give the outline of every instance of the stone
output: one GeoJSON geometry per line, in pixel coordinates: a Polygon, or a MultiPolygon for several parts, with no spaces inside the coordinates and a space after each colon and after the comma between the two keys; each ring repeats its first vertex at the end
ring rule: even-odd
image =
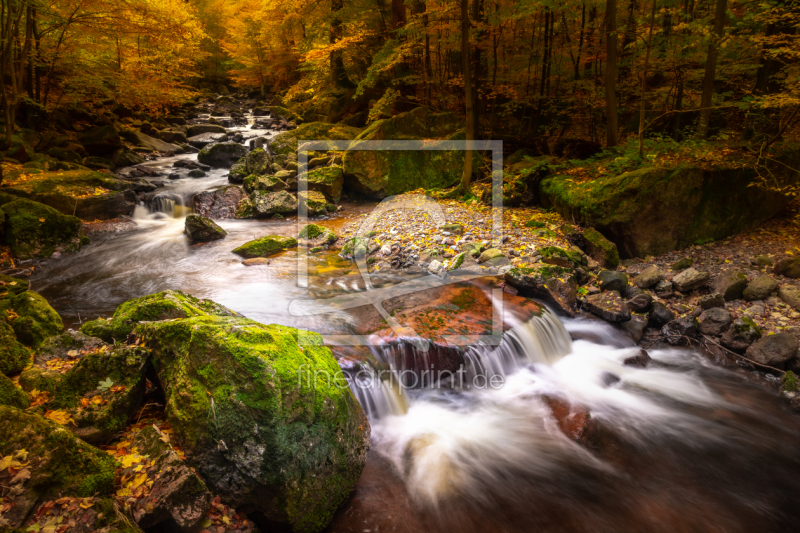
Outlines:
{"type": "Polygon", "coordinates": [[[439,275],[446,271],[446,269],[442,263],[435,259],[430,262],[427,269],[430,273],[435,275],[439,275]]]}
{"type": "Polygon", "coordinates": [[[752,344],[762,336],[761,330],[751,318],[745,316],[736,319],[722,336],[721,340],[721,344],[725,347],[735,352],[742,353],[752,344]]]}
{"type": "Polygon", "coordinates": [[[198,154],[198,161],[214,168],[229,168],[235,164],[239,159],[247,154],[248,149],[240,144],[232,142],[221,142],[204,146],[198,154]]]}
{"type": "Polygon", "coordinates": [[[764,300],[769,297],[771,293],[777,289],[778,283],[769,276],[763,275],[755,278],[750,282],[743,292],[743,296],[745,300],[749,301],[764,300]]]}
{"type": "Polygon", "coordinates": [[[665,337],[666,342],[671,345],[676,346],[681,345],[681,346],[690,344],[692,338],[696,337],[698,331],[696,321],[693,317],[682,317],[672,320],[663,326],[661,332],[665,337]]]}
{"type": "Polygon", "coordinates": [[[274,192],[256,191],[250,197],[254,217],[261,218],[276,214],[293,214],[297,212],[298,206],[298,199],[287,191],[278,191],[274,192]]]}
{"type": "Polygon", "coordinates": [[[183,153],[181,147],[175,144],[149,136],[136,130],[134,133],[140,146],[143,146],[155,151],[163,153],[183,153]]]}
{"type": "Polygon", "coordinates": [[[287,190],[287,186],[285,182],[273,175],[264,176],[250,175],[243,180],[244,189],[248,194],[257,191],[278,191],[287,190]]]}
{"type": "Polygon", "coordinates": [[[98,156],[103,156],[123,147],[122,140],[114,126],[102,126],[93,128],[79,136],[78,140],[89,155],[98,156]]]}
{"type": "Polygon", "coordinates": [[[661,302],[653,302],[649,315],[649,325],[654,328],[661,328],[668,323],[675,319],[674,313],[661,302]]]}
{"type": "Polygon", "coordinates": [[[675,262],[671,267],[671,271],[681,271],[687,269],[693,265],[693,259],[685,257],[675,262]]]}
{"type": "Polygon", "coordinates": [[[634,283],[641,289],[646,289],[652,287],[664,278],[660,269],[656,265],[651,265],[646,268],[634,279],[634,283]]]}
{"type": "Polygon", "coordinates": [[[193,199],[193,203],[195,211],[199,216],[214,219],[229,219],[236,218],[237,211],[239,206],[247,197],[242,187],[231,185],[212,191],[206,191],[196,194],[193,199]]]}
{"type": "Polygon", "coordinates": [[[570,270],[555,266],[538,263],[534,263],[528,267],[519,267],[513,268],[504,274],[505,282],[517,289],[522,296],[534,298],[540,298],[554,307],[560,313],[571,317],[575,315],[574,309],[577,298],[577,283],[573,274],[570,270]]]}
{"type": "Polygon", "coordinates": [[[194,169],[194,170],[189,171],[187,175],[191,178],[201,178],[206,176],[206,173],[203,171],[198,169],[194,169]]]}
{"type": "Polygon", "coordinates": [[[602,291],[621,291],[628,286],[628,277],[625,273],[616,271],[606,270],[602,270],[598,275],[599,286],[602,291]]]}
{"type": "Polygon", "coordinates": [[[48,360],[59,359],[67,360],[75,356],[75,352],[91,352],[103,349],[107,345],[102,339],[87,336],[81,332],[70,329],[61,334],[50,336],[36,349],[34,356],[34,363],[38,365],[45,365],[48,360]]]}
{"type": "Polygon", "coordinates": [[[15,333],[11,326],[4,321],[0,319],[0,374],[5,375],[12,375],[17,374],[23,370],[31,361],[31,351],[26,347],[17,341],[15,333]]]}
{"type": "Polygon", "coordinates": [[[80,250],[82,243],[82,222],[76,217],[62,214],[55,209],[46,205],[26,199],[18,199],[3,205],[3,211],[6,216],[5,226],[6,240],[14,256],[19,259],[48,258],[55,252],[68,253],[80,250]]]}
{"type": "Polygon", "coordinates": [[[714,336],[721,335],[731,324],[733,320],[729,311],[719,307],[713,307],[702,312],[697,319],[699,326],[699,331],[706,335],[714,336]]]}
{"type": "Polygon", "coordinates": [[[196,125],[192,125],[188,127],[186,133],[187,137],[192,137],[208,133],[225,134],[226,132],[225,128],[221,126],[217,125],[209,124],[198,124],[196,125]]]}
{"type": "Polygon", "coordinates": [[[92,444],[105,443],[118,433],[123,431],[140,406],[145,388],[145,375],[150,352],[143,348],[120,345],[109,349],[105,347],[81,356],[76,364],[63,373],[50,369],[44,364],[37,364],[22,373],[19,381],[23,389],[29,392],[35,389],[48,392],[50,398],[46,408],[67,411],[75,422],[69,425],[70,431],[83,440],[92,444]],[[116,390],[98,384],[111,380],[112,386],[122,387],[116,390]],[[101,402],[93,401],[99,395],[101,402]]]}
{"type": "Polygon", "coordinates": [[[187,143],[193,147],[200,149],[215,143],[224,143],[229,139],[226,133],[203,133],[195,136],[191,136],[187,138],[187,143]]]}
{"type": "Polygon", "coordinates": [[[0,372],[0,406],[8,406],[23,410],[28,408],[30,405],[30,401],[27,394],[21,389],[15,385],[13,381],[0,372]]]}
{"type": "Polygon", "coordinates": [[[610,269],[614,269],[618,266],[620,261],[619,254],[616,244],[604,237],[600,232],[595,229],[590,227],[583,231],[584,247],[587,255],[601,267],[610,269]]]}
{"type": "Polygon", "coordinates": [[[182,320],[140,323],[135,332],[147,346],[159,354],[154,366],[167,400],[166,416],[174,431],[173,438],[186,453],[187,463],[195,469],[211,491],[232,506],[248,506],[264,520],[285,530],[301,532],[321,531],[355,487],[365,463],[370,440],[370,426],[364,412],[351,391],[340,368],[320,335],[280,325],[263,325],[245,318],[197,317],[182,320]]]}
{"type": "Polygon", "coordinates": [[[198,530],[212,504],[212,496],[206,485],[189,465],[182,461],[169,443],[162,442],[163,433],[154,426],[149,426],[136,433],[134,438],[141,455],[145,455],[154,463],[148,470],[152,469],[159,476],[149,476],[155,478],[152,486],[146,496],[136,501],[132,508],[133,517],[140,527],[147,529],[164,524],[174,524],[182,531],[191,531],[198,530]]]}
{"type": "Polygon", "coordinates": [[[688,292],[702,287],[706,285],[710,279],[710,275],[708,272],[698,271],[690,267],[677,275],[673,278],[672,282],[675,289],[681,292],[688,292]]]}
{"type": "Polygon", "coordinates": [[[548,246],[536,250],[542,257],[542,263],[551,264],[565,268],[574,268],[587,265],[586,256],[579,251],[578,252],[567,250],[554,246],[548,246]]]}
{"type": "Polygon", "coordinates": [[[187,216],[185,220],[185,231],[191,243],[199,243],[222,239],[227,236],[227,232],[218,225],[211,219],[197,215],[192,214],[187,216]]]}
{"type": "Polygon", "coordinates": [[[602,293],[587,296],[584,302],[584,306],[588,311],[605,320],[611,322],[623,322],[631,320],[631,313],[627,306],[617,291],[610,290],[602,293]]]}
{"type": "Polygon", "coordinates": [[[800,311],[800,287],[784,284],[779,288],[778,293],[781,300],[796,311],[800,311]]]}
{"type": "Polygon", "coordinates": [[[212,301],[199,299],[180,291],[168,290],[130,300],[118,306],[113,315],[110,319],[99,319],[83,323],[81,327],[81,332],[89,336],[99,338],[109,343],[123,342],[127,339],[138,322],[145,321],[157,321],[173,319],[182,319],[195,316],[232,316],[237,317],[241,315],[212,301]]]}
{"type": "Polygon", "coordinates": [[[326,197],[321,193],[317,191],[300,191],[297,196],[298,204],[298,212],[302,212],[304,208],[308,216],[317,216],[327,214],[329,210],[335,212],[335,205],[328,203],[326,197]]]}
{"type": "Polygon", "coordinates": [[[718,307],[721,308],[725,306],[725,298],[721,293],[715,292],[702,296],[698,301],[698,306],[704,310],[718,307]]]}
{"type": "Polygon", "coordinates": [[[297,246],[298,243],[296,238],[276,235],[267,235],[267,236],[254,240],[248,242],[233,250],[233,252],[245,258],[260,257],[266,257],[297,246]]]}
{"type": "Polygon", "coordinates": [[[795,279],[800,279],[800,257],[789,256],[781,259],[776,262],[774,266],[773,271],[775,274],[784,276],[795,279]]]}
{"type": "Polygon", "coordinates": [[[343,171],[341,166],[333,166],[319,167],[300,176],[299,180],[301,185],[305,184],[310,191],[314,191],[321,192],[329,202],[333,203],[338,202],[341,196],[344,179],[343,171]]]}
{"type": "Polygon", "coordinates": [[[464,225],[457,223],[450,223],[439,226],[439,230],[448,232],[455,235],[462,236],[464,233],[464,225]]]}
{"type": "Polygon", "coordinates": [[[649,310],[651,306],[653,301],[653,297],[649,294],[645,293],[641,293],[634,296],[625,303],[632,312],[641,313],[645,313],[649,310]]]}
{"type": "MultiPolygon", "coordinates": [[[[787,206],[790,198],[777,191],[752,187],[758,178],[757,170],[733,162],[712,167],[690,163],[669,166],[655,165],[642,167],[623,173],[613,172],[576,184],[571,176],[557,173],[544,178],[540,185],[541,207],[552,208],[567,220],[595,228],[617,245],[621,257],[648,257],[684,248],[704,239],[722,239],[757,227],[787,206]]],[[[778,180],[793,178],[795,151],[787,150],[767,165],[778,180]]]]}
{"type": "Polygon", "coordinates": [[[652,360],[647,351],[643,349],[638,349],[637,353],[624,359],[623,364],[627,366],[631,366],[643,368],[647,367],[652,360]]]}
{"type": "Polygon", "coordinates": [[[717,293],[721,293],[726,302],[741,298],[744,290],[748,284],[747,277],[740,271],[733,269],[729,269],[724,271],[712,281],[712,290],[717,293]]]}
{"type": "Polygon", "coordinates": [[[245,266],[265,266],[270,264],[271,260],[267,258],[261,257],[252,258],[243,260],[241,264],[245,266]]]}
{"type": "Polygon", "coordinates": [[[653,289],[657,294],[670,293],[673,291],[673,283],[669,281],[665,280],[661,280],[655,285],[653,289]]]}
{"type": "Polygon", "coordinates": [[[495,248],[491,248],[483,252],[482,252],[478,258],[478,263],[485,263],[494,259],[502,257],[506,257],[504,253],[500,250],[495,248]]]}
{"type": "Polygon", "coordinates": [[[648,319],[647,315],[637,313],[633,313],[630,320],[623,322],[622,326],[628,333],[636,344],[642,339],[645,330],[648,325],[648,319]]]}
{"type": "Polygon", "coordinates": [[[754,262],[758,267],[764,268],[769,266],[773,266],[773,260],[769,256],[763,255],[757,255],[754,260],[754,262]]]}
{"type": "Polygon", "coordinates": [[[793,335],[789,333],[776,333],[778,334],[768,335],[761,338],[748,347],[745,354],[748,358],[765,365],[780,367],[796,356],[800,345],[800,341],[793,335]]]}
{"type": "Polygon", "coordinates": [[[311,248],[312,247],[328,245],[329,246],[333,244],[337,241],[338,237],[333,231],[325,227],[314,224],[308,224],[300,230],[297,241],[299,245],[311,248]]]}
{"type": "MultiPolygon", "coordinates": [[[[0,316],[8,316],[8,311],[13,310],[17,317],[10,321],[10,325],[18,342],[26,346],[36,348],[46,339],[50,336],[60,334],[64,329],[62,320],[58,314],[41,295],[32,291],[25,291],[9,298],[0,299],[0,316]]],[[[18,353],[14,348],[11,353],[18,353]]],[[[4,338],[9,339],[6,333],[4,338]]]]}

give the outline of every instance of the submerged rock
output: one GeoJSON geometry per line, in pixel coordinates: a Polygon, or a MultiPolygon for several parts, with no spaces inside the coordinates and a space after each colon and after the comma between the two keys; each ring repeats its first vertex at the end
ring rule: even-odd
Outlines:
{"type": "Polygon", "coordinates": [[[275,235],[267,235],[267,236],[248,242],[233,250],[233,252],[243,257],[249,258],[260,257],[265,257],[297,246],[297,240],[291,237],[275,235]]]}
{"type": "Polygon", "coordinates": [[[227,236],[227,232],[214,222],[211,219],[197,215],[187,215],[185,222],[185,232],[192,243],[207,242],[222,239],[227,236]]]}
{"type": "Polygon", "coordinates": [[[242,316],[210,300],[202,300],[178,291],[169,290],[130,300],[120,305],[110,319],[100,319],[84,323],[80,331],[89,336],[100,338],[109,343],[118,342],[123,342],[133,330],[137,323],[141,321],[157,321],[210,315],[223,316],[242,316]]]}
{"type": "Polygon", "coordinates": [[[82,244],[82,225],[79,218],[62,214],[53,208],[37,202],[21,199],[3,205],[3,210],[6,215],[6,241],[15,257],[22,259],[39,258],[48,258],[55,252],[66,253],[78,251],[82,244]]]}
{"type": "Polygon", "coordinates": [[[299,532],[321,531],[355,486],[365,462],[370,432],[369,424],[328,348],[321,346],[321,336],[286,327],[262,325],[250,320],[218,317],[197,317],[184,320],[141,324],[136,331],[157,355],[154,362],[167,399],[167,416],[175,432],[174,436],[210,489],[235,505],[248,504],[276,527],[299,532]]]}

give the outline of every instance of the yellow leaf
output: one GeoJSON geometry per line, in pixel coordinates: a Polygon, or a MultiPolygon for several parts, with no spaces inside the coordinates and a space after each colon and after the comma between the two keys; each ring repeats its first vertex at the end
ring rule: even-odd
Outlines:
{"type": "Polygon", "coordinates": [[[138,487],[144,483],[147,479],[147,474],[145,473],[140,473],[136,475],[136,476],[131,482],[128,487],[132,490],[138,487]]]}
{"type": "Polygon", "coordinates": [[[100,395],[96,395],[92,398],[91,402],[97,405],[101,405],[103,403],[103,399],[100,395]]]}
{"type": "Polygon", "coordinates": [[[126,488],[123,488],[116,491],[116,495],[121,498],[127,497],[132,495],[132,493],[130,489],[126,488]]]}
{"type": "Polygon", "coordinates": [[[69,413],[63,410],[50,410],[45,413],[45,417],[57,423],[62,425],[66,425],[69,423],[76,424],[69,413]]]}
{"type": "Polygon", "coordinates": [[[39,220],[38,218],[39,222],[44,223],[45,221],[45,219],[43,218],[39,218],[39,220]]]}
{"type": "Polygon", "coordinates": [[[81,508],[86,509],[91,508],[94,504],[92,498],[83,498],[80,504],[79,504],[81,508]]]}
{"type": "Polygon", "coordinates": [[[80,403],[81,401],[81,406],[85,408],[89,406],[89,400],[85,398],[81,398],[80,403]]]}

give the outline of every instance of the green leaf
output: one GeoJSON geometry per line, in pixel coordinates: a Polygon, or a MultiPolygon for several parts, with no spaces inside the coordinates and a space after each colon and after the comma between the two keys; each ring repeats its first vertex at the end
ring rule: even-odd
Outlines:
{"type": "Polygon", "coordinates": [[[113,386],[114,382],[109,377],[104,381],[100,381],[99,384],[99,390],[103,391],[107,390],[113,386]]]}

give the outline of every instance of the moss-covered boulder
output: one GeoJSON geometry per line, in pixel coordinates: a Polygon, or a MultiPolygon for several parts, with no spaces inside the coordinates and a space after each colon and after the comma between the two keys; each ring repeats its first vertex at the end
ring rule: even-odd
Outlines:
{"type": "Polygon", "coordinates": [[[331,245],[335,243],[338,237],[333,231],[328,228],[314,224],[308,224],[302,228],[298,236],[298,241],[299,245],[309,247],[308,248],[326,245],[331,245]]]}
{"type": "MultiPolygon", "coordinates": [[[[91,498],[92,506],[98,505],[96,498],[108,498],[113,494],[116,462],[112,457],[79,439],[61,425],[35,414],[30,414],[14,407],[0,406],[0,448],[4,457],[15,471],[27,470],[30,475],[17,478],[6,477],[6,482],[17,487],[6,493],[8,506],[2,516],[10,528],[26,526],[34,510],[42,503],[64,497],[91,498]]],[[[91,514],[92,520],[91,527],[81,531],[100,531],[105,525],[116,520],[113,505],[107,505],[107,513],[100,517],[97,509],[91,514]]],[[[5,467],[0,475],[7,475],[5,467]]]]}
{"type": "Polygon", "coordinates": [[[275,235],[267,235],[267,236],[254,240],[248,242],[233,250],[234,253],[246,258],[265,257],[297,246],[297,240],[291,237],[275,235]]]}
{"type": "Polygon", "coordinates": [[[536,250],[541,254],[543,263],[555,265],[565,268],[577,268],[586,264],[586,258],[581,254],[575,251],[567,250],[554,246],[548,246],[536,250]]]}
{"type": "Polygon", "coordinates": [[[676,167],[648,167],[614,176],[606,175],[578,184],[569,176],[555,176],[544,179],[541,185],[542,204],[546,207],[552,207],[566,219],[574,220],[595,228],[616,244],[622,257],[646,257],[685,247],[699,240],[712,239],[720,240],[733,234],[756,227],[779,212],[788,203],[788,197],[778,193],[751,186],[755,174],[755,170],[735,166],[706,169],[689,164],[683,164],[676,167]]]}
{"type": "Polygon", "coordinates": [[[261,148],[257,148],[244,156],[245,169],[247,170],[248,174],[263,175],[270,173],[270,169],[272,162],[272,158],[269,152],[261,148]]]}
{"type": "Polygon", "coordinates": [[[21,372],[25,367],[29,365],[32,359],[30,350],[17,341],[15,333],[11,326],[4,321],[0,320],[0,374],[7,375],[11,375],[21,372]]]}
{"type": "Polygon", "coordinates": [[[20,199],[3,205],[3,210],[6,216],[6,241],[15,257],[20,259],[43,258],[50,257],[54,252],[67,253],[74,252],[80,249],[82,241],[82,225],[79,218],[62,214],[55,209],[40,203],[24,199],[20,199]]]}
{"type": "Polygon", "coordinates": [[[91,337],[96,337],[110,343],[125,341],[138,322],[145,321],[158,321],[172,319],[180,319],[198,316],[214,315],[223,316],[240,316],[239,314],[210,300],[202,300],[178,291],[169,290],[130,300],[120,305],[110,319],[100,319],[84,323],[81,328],[81,332],[91,337]]]}
{"type": "Polygon", "coordinates": [[[317,140],[351,140],[356,138],[362,130],[361,129],[340,124],[334,124],[319,122],[310,122],[312,123],[303,124],[292,130],[280,133],[270,141],[270,147],[274,155],[276,155],[275,160],[282,163],[287,160],[286,155],[291,154],[296,154],[298,147],[298,140],[306,141],[317,140]]]}
{"type": "Polygon", "coordinates": [[[64,329],[62,320],[58,314],[41,295],[32,291],[25,291],[9,298],[0,299],[0,321],[5,321],[12,329],[18,341],[26,346],[37,347],[46,339],[51,336],[60,334],[64,329]]]}
{"type": "Polygon", "coordinates": [[[9,298],[28,290],[29,285],[28,281],[23,279],[5,275],[6,274],[0,274],[0,299],[9,298]]]}
{"type": "Polygon", "coordinates": [[[251,320],[199,316],[188,320],[141,324],[135,332],[154,353],[154,364],[167,399],[166,414],[174,430],[174,438],[211,489],[234,505],[252,507],[277,529],[305,532],[321,532],[355,486],[367,457],[370,429],[366,417],[346,383],[336,362],[318,334],[303,332],[304,345],[298,345],[298,330],[283,326],[259,324],[251,320]]]}
{"type": "Polygon", "coordinates": [[[239,184],[243,183],[244,179],[251,174],[247,171],[246,166],[245,158],[243,157],[231,166],[228,176],[228,180],[230,183],[239,184]]]}
{"type": "Polygon", "coordinates": [[[225,219],[236,218],[236,214],[239,208],[240,203],[245,202],[249,204],[249,200],[243,188],[235,185],[231,185],[212,191],[205,191],[195,195],[193,199],[194,209],[199,216],[206,217],[213,219],[225,219]]]}
{"type": "Polygon", "coordinates": [[[462,120],[454,113],[437,113],[424,106],[408,112],[399,114],[391,118],[377,121],[362,132],[350,146],[343,156],[343,168],[346,184],[359,192],[379,198],[421,188],[429,189],[449,187],[458,182],[464,167],[464,152],[456,150],[357,150],[365,141],[441,139],[446,140],[464,140],[462,120]]]}
{"type": "Polygon", "coordinates": [[[262,218],[277,214],[293,214],[297,212],[298,204],[297,198],[289,192],[283,190],[274,192],[260,191],[255,191],[250,197],[253,213],[255,217],[262,218]]]}
{"type": "Polygon", "coordinates": [[[604,268],[614,269],[618,266],[620,261],[617,245],[605,238],[600,232],[593,228],[587,228],[583,233],[586,254],[604,268]]]}
{"type": "Polygon", "coordinates": [[[279,178],[273,175],[250,175],[245,178],[243,183],[244,189],[248,194],[257,191],[264,191],[271,192],[288,190],[286,183],[279,178]]]}
{"type": "Polygon", "coordinates": [[[342,167],[338,165],[332,166],[318,167],[306,173],[300,177],[301,184],[305,181],[308,190],[322,193],[329,202],[334,203],[338,202],[341,196],[344,179],[342,167]]]}
{"type": "Polygon", "coordinates": [[[47,361],[58,359],[68,360],[78,354],[86,353],[96,351],[107,344],[101,339],[86,335],[81,332],[70,329],[61,334],[48,337],[36,350],[34,354],[34,363],[38,365],[45,365],[47,361]]]}
{"type": "Polygon", "coordinates": [[[103,156],[123,147],[122,140],[116,129],[110,125],[94,128],[81,135],[79,139],[80,144],[85,148],[87,153],[94,156],[103,156]]]}
{"type": "Polygon", "coordinates": [[[212,220],[208,218],[193,214],[187,216],[185,222],[185,232],[189,239],[192,243],[209,242],[209,241],[222,239],[227,236],[227,232],[212,220]]]}
{"type": "Polygon", "coordinates": [[[326,198],[322,193],[315,191],[302,191],[298,193],[298,209],[306,208],[305,209],[308,216],[315,216],[324,215],[331,211],[335,211],[336,207],[328,202],[326,198]]]}
{"type": "Polygon", "coordinates": [[[505,282],[519,290],[520,295],[533,298],[539,298],[552,305],[562,314],[569,316],[574,316],[577,297],[577,282],[572,271],[562,267],[545,264],[535,264],[528,267],[522,267],[513,268],[505,273],[505,282]]]}
{"type": "Polygon", "coordinates": [[[354,237],[345,241],[342,247],[340,254],[343,257],[353,259],[357,259],[365,257],[368,251],[368,240],[362,237],[354,237]]]}
{"type": "Polygon", "coordinates": [[[125,428],[139,406],[145,390],[145,365],[150,352],[142,348],[122,346],[111,349],[104,346],[86,354],[82,354],[76,365],[63,373],[50,369],[45,365],[36,365],[24,371],[20,377],[20,385],[27,391],[36,390],[49,392],[50,400],[46,405],[47,409],[67,411],[75,422],[68,427],[81,439],[94,444],[103,443],[125,428]]]}
{"type": "Polygon", "coordinates": [[[30,404],[30,400],[23,390],[15,385],[13,381],[0,372],[0,405],[15,407],[19,409],[27,409],[30,404]]]}
{"type": "Polygon", "coordinates": [[[231,142],[223,142],[221,143],[215,143],[204,147],[198,154],[198,161],[215,168],[231,168],[239,159],[247,154],[248,149],[239,143],[231,142]]]}
{"type": "Polygon", "coordinates": [[[125,180],[99,172],[83,168],[75,170],[52,172],[44,172],[28,176],[23,180],[13,180],[3,189],[12,194],[48,205],[65,214],[74,215],[85,220],[110,219],[122,215],[131,215],[137,203],[136,189],[147,190],[153,189],[146,182],[125,180]]]}

